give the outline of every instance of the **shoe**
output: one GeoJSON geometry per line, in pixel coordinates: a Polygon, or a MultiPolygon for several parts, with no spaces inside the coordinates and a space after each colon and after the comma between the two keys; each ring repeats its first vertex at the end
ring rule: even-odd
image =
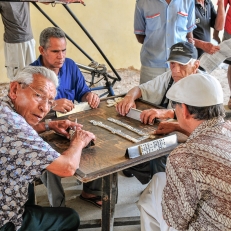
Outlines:
{"type": "Polygon", "coordinates": [[[231,109],[231,96],[228,102],[228,108],[231,109]]]}
{"type": "Polygon", "coordinates": [[[128,170],[130,169],[126,169],[122,171],[125,176],[131,178],[129,177],[134,177],[134,174],[130,171],[128,170]]]}
{"type": "Polygon", "coordinates": [[[102,201],[102,200],[101,196],[97,196],[89,198],[86,198],[81,195],[79,197],[80,199],[85,201],[88,202],[89,202],[95,205],[96,207],[100,208],[103,206],[101,205],[96,202],[102,201]]]}

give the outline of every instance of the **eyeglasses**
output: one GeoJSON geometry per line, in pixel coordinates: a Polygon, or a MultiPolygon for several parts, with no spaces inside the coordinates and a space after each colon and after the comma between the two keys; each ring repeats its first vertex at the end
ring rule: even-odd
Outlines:
{"type": "Polygon", "coordinates": [[[55,101],[55,100],[48,99],[47,97],[39,93],[33,88],[31,86],[24,83],[20,83],[20,84],[24,84],[24,85],[29,87],[35,94],[33,94],[34,99],[38,102],[41,103],[43,102],[44,103],[48,104],[49,108],[51,109],[55,107],[56,106],[55,101]]]}
{"type": "Polygon", "coordinates": [[[172,101],[170,101],[172,109],[175,109],[177,104],[180,104],[178,102],[170,100],[172,101]]]}

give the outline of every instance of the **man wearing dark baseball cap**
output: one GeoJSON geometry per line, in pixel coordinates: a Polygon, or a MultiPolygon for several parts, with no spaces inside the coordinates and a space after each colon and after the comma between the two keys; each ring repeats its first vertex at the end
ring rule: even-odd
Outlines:
{"type": "MultiPolygon", "coordinates": [[[[117,104],[116,108],[117,112],[124,116],[129,112],[130,108],[136,108],[135,100],[141,97],[144,100],[163,107],[167,109],[154,109],[144,110],[141,114],[141,122],[146,124],[150,124],[156,118],[163,119],[174,118],[174,111],[169,103],[169,101],[166,97],[166,93],[171,87],[174,83],[186,77],[191,74],[198,73],[199,61],[200,60],[196,60],[197,54],[197,50],[194,45],[188,42],[179,42],[181,43],[174,44],[171,48],[170,55],[168,60],[170,63],[170,71],[164,73],[145,83],[133,88],[129,91],[121,102],[117,104]]],[[[152,166],[150,171],[150,163],[148,162],[144,164],[133,167],[123,171],[124,175],[128,177],[135,175],[141,183],[145,184],[149,182],[151,176],[156,172],[165,171],[166,156],[153,160],[151,166],[152,166]],[[143,174],[140,174],[140,169],[142,169],[143,174]]],[[[157,132],[162,132],[164,128],[164,133],[168,133],[174,130],[181,130],[178,124],[163,121],[159,125],[159,131],[157,128],[157,132]]]]}
{"type": "Polygon", "coordinates": [[[197,59],[197,50],[194,45],[188,42],[183,42],[175,44],[171,47],[171,51],[169,57],[167,61],[170,62],[176,62],[180,64],[185,65],[189,63],[192,59],[197,59]]]}
{"type": "Polygon", "coordinates": [[[218,80],[211,75],[198,73],[189,76],[175,83],[167,93],[167,97],[171,100],[172,106],[175,110],[179,125],[190,134],[186,142],[180,145],[170,153],[167,162],[166,169],[166,173],[162,172],[154,175],[150,183],[141,196],[138,204],[141,214],[141,230],[149,231],[158,230],[162,231],[173,230],[231,230],[231,199],[230,195],[231,183],[231,157],[230,153],[231,147],[231,121],[224,121],[225,111],[223,105],[223,90],[218,80]]]}

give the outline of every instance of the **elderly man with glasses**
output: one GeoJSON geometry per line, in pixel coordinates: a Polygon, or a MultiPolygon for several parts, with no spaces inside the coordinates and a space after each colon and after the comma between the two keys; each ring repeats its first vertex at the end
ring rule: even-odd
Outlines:
{"type": "Polygon", "coordinates": [[[151,182],[142,194],[138,203],[141,213],[141,231],[207,230],[231,230],[231,174],[230,170],[231,166],[231,143],[230,139],[231,133],[231,122],[224,120],[225,112],[223,105],[223,92],[220,83],[212,76],[205,74],[193,74],[175,83],[167,93],[167,97],[173,102],[177,119],[181,128],[190,134],[186,142],[178,146],[175,150],[171,152],[168,158],[166,168],[166,173],[158,173],[154,175],[151,182]]]}
{"type": "MultiPolygon", "coordinates": [[[[144,110],[141,114],[141,122],[147,124],[151,123],[155,118],[164,119],[174,118],[175,116],[174,111],[169,103],[169,101],[166,97],[166,94],[173,84],[191,74],[196,73],[201,71],[198,70],[199,64],[199,60],[197,60],[197,50],[191,43],[187,42],[179,42],[181,43],[174,44],[171,48],[170,55],[167,62],[170,62],[170,70],[159,76],[145,83],[133,88],[129,91],[121,102],[117,104],[116,109],[121,115],[125,116],[129,112],[130,108],[136,108],[135,100],[141,97],[145,100],[163,107],[167,109],[154,109],[144,110]]],[[[163,156],[154,160],[133,167],[123,171],[124,175],[128,177],[136,176],[139,181],[143,184],[145,184],[149,182],[153,174],[165,171],[166,160],[167,156],[163,156]]],[[[162,134],[168,133],[176,130],[178,131],[182,131],[178,124],[173,122],[162,121],[155,132],[157,134],[161,133],[162,134]]]]}
{"type": "Polygon", "coordinates": [[[25,68],[11,81],[8,96],[0,98],[0,131],[1,137],[0,142],[1,164],[0,170],[1,174],[0,183],[0,205],[1,209],[0,218],[0,231],[6,230],[10,231],[19,230],[78,230],[80,221],[77,213],[73,210],[69,208],[60,208],[42,207],[31,204],[28,200],[28,188],[35,178],[41,175],[44,170],[48,170],[53,173],[61,177],[72,176],[79,166],[82,149],[93,139],[95,139],[94,134],[81,129],[82,125],[67,120],[51,121],[49,124],[49,128],[69,138],[68,128],[75,127],[76,131],[71,140],[69,148],[61,155],[56,151],[37,134],[46,131],[46,124],[41,121],[54,105],[54,101],[58,84],[58,79],[54,72],[44,67],[34,67],[30,66],[25,68]]]}

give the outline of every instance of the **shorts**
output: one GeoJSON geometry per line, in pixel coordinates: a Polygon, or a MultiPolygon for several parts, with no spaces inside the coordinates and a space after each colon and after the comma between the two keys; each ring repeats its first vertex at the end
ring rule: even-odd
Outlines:
{"type": "Polygon", "coordinates": [[[35,40],[33,39],[26,42],[20,43],[4,43],[5,62],[5,66],[7,69],[7,77],[12,80],[13,80],[16,75],[20,70],[26,66],[27,66],[36,60],[35,47],[35,40]]]}

